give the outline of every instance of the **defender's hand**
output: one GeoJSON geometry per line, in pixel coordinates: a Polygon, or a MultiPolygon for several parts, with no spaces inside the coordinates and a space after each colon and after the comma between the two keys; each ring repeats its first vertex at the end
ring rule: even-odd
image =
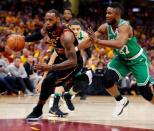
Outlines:
{"type": "Polygon", "coordinates": [[[93,44],[97,43],[98,40],[93,30],[91,29],[93,28],[88,28],[88,34],[90,38],[93,43],[93,44]]]}

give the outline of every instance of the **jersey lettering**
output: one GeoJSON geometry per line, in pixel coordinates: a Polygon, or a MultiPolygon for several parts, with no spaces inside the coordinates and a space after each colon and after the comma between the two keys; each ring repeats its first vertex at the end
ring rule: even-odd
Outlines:
{"type": "Polygon", "coordinates": [[[127,45],[125,45],[120,49],[119,53],[120,51],[120,54],[129,54],[130,52],[128,49],[127,45]]]}

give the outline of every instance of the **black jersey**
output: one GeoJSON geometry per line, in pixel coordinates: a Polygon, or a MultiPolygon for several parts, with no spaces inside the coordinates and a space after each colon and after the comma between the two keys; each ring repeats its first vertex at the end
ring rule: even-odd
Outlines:
{"type": "MultiPolygon", "coordinates": [[[[73,33],[74,35],[73,31],[69,28],[66,26],[62,24],[62,26],[61,26],[54,31],[47,30],[48,35],[50,39],[50,41],[52,44],[52,45],[57,53],[60,60],[58,63],[62,62],[63,61],[67,60],[66,56],[65,55],[65,51],[64,47],[63,47],[61,42],[60,39],[61,35],[66,31],[69,31],[73,33]]],[[[75,53],[77,54],[77,62],[78,64],[82,64],[83,62],[82,63],[82,58],[80,54],[80,51],[79,51],[75,53]]],[[[77,46],[78,44],[78,42],[75,36],[75,34],[74,36],[75,40],[73,44],[75,45],[73,46],[77,46]]]]}

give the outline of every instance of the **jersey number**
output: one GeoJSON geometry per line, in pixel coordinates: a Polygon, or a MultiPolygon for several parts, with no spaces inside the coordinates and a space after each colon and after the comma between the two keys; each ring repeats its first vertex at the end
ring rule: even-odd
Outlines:
{"type": "Polygon", "coordinates": [[[120,54],[129,54],[130,52],[128,49],[127,45],[124,45],[120,50],[120,54]]]}

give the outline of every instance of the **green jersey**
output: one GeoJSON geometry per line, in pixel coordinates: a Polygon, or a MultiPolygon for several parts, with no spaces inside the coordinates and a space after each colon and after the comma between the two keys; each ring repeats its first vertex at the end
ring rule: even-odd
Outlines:
{"type": "MultiPolygon", "coordinates": [[[[127,42],[123,45],[121,49],[116,49],[114,50],[116,55],[108,64],[108,68],[115,71],[119,77],[120,78],[125,77],[129,72],[133,72],[132,73],[136,79],[138,87],[139,86],[144,86],[149,82],[153,84],[154,82],[151,78],[150,74],[149,73],[149,61],[146,54],[143,50],[137,43],[137,41],[135,37],[131,37],[133,38],[128,38],[127,42]]],[[[118,28],[114,31],[113,30],[111,26],[112,25],[108,25],[108,39],[111,40],[115,40],[118,34],[118,28]]],[[[126,25],[130,24],[126,21],[122,19],[121,18],[118,24],[118,27],[120,27],[121,25],[128,24],[126,25]]]]}
{"type": "MultiPolygon", "coordinates": [[[[134,59],[140,55],[143,51],[143,49],[141,49],[141,48],[137,43],[136,37],[131,37],[133,38],[128,38],[127,42],[123,45],[121,49],[114,49],[115,56],[116,55],[118,55],[124,59],[127,59],[125,60],[130,59],[128,60],[134,59]]],[[[119,21],[117,29],[114,31],[113,30],[111,25],[108,25],[108,39],[111,40],[115,40],[118,34],[118,27],[120,27],[122,25],[127,24],[128,26],[129,22],[122,19],[119,20],[121,21],[119,21]]]]}

